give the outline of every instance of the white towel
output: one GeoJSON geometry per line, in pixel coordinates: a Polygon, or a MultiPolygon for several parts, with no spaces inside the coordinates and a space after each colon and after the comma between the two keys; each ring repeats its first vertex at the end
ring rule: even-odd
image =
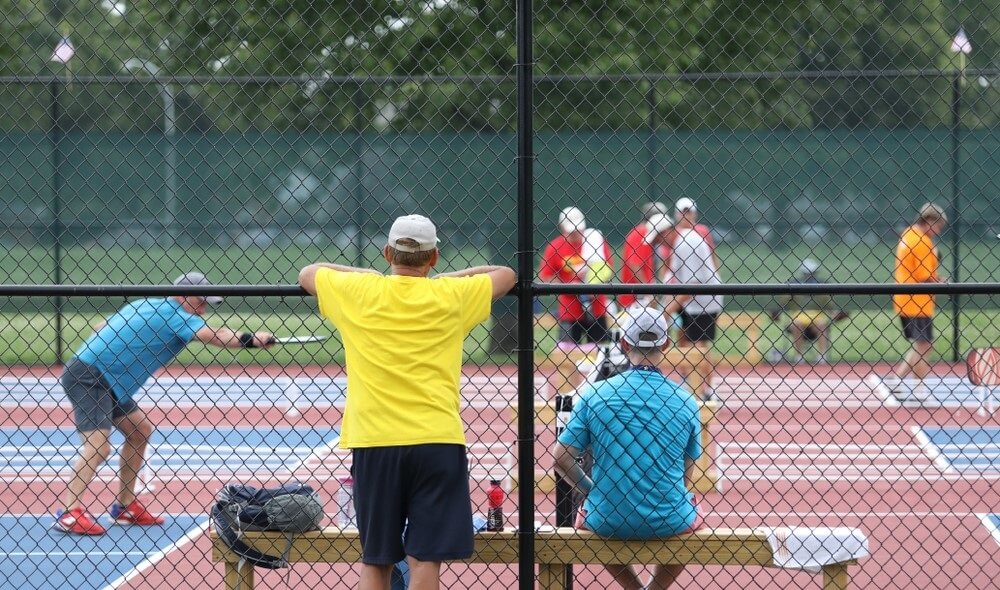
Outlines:
{"type": "Polygon", "coordinates": [[[815,573],[821,571],[822,566],[867,556],[869,554],[867,538],[860,529],[845,527],[829,528],[823,527],[781,527],[766,529],[769,543],[773,553],[774,564],[779,567],[805,570],[815,573]]]}

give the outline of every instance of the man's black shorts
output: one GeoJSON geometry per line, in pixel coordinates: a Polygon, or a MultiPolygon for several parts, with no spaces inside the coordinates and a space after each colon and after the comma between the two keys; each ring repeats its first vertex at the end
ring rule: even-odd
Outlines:
{"type": "Polygon", "coordinates": [[[580,344],[587,342],[592,343],[604,343],[610,341],[610,334],[607,325],[607,317],[595,318],[589,315],[576,321],[559,321],[559,341],[580,344]]]}
{"type": "Polygon", "coordinates": [[[933,318],[929,317],[908,317],[900,316],[904,337],[910,341],[933,342],[933,318]]]}
{"type": "Polygon", "coordinates": [[[687,341],[692,343],[699,342],[709,342],[714,341],[716,334],[716,326],[718,314],[700,314],[690,315],[681,311],[681,330],[684,337],[687,341]]]}
{"type": "Polygon", "coordinates": [[[468,461],[465,446],[456,444],[426,444],[420,445],[353,449],[354,500],[362,549],[362,562],[371,565],[390,565],[410,556],[420,561],[444,561],[469,558],[473,552],[472,512],[469,485],[468,461]]]}

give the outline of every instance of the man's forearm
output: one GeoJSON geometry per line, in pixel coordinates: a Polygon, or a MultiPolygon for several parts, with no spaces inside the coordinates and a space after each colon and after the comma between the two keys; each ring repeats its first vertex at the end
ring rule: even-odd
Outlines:
{"type": "Polygon", "coordinates": [[[459,277],[465,277],[489,273],[498,270],[506,268],[502,266],[492,265],[486,265],[482,266],[477,266],[466,269],[444,273],[437,274],[434,278],[441,277],[450,277],[454,278],[459,277]]]}
{"type": "Polygon", "coordinates": [[[558,473],[562,474],[570,483],[585,493],[589,493],[593,486],[593,481],[584,471],[576,459],[576,455],[567,448],[564,447],[557,450],[555,460],[555,467],[558,473]]]}

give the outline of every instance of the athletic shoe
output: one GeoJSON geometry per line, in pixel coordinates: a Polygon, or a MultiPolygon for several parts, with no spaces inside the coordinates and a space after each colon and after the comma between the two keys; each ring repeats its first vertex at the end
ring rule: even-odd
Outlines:
{"type": "Polygon", "coordinates": [[[103,535],[107,530],[79,506],[68,511],[59,510],[56,514],[56,521],[52,524],[52,529],[59,532],[82,535],[103,535]]]}
{"type": "Polygon", "coordinates": [[[110,517],[113,523],[122,524],[131,524],[143,526],[163,525],[166,520],[161,516],[156,516],[151,513],[136,499],[131,502],[128,506],[123,507],[116,502],[111,508],[110,513],[110,517]]]}

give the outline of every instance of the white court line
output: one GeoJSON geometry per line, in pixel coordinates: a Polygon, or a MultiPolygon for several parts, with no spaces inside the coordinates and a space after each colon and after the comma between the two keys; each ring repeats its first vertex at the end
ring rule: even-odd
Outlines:
{"type": "Polygon", "coordinates": [[[947,474],[957,473],[950,463],[942,454],[937,446],[931,442],[926,433],[918,426],[911,426],[910,429],[915,439],[920,447],[940,470],[947,474]]]}
{"type": "Polygon", "coordinates": [[[204,533],[210,525],[210,519],[206,518],[205,522],[196,526],[189,531],[181,538],[162,550],[156,552],[151,555],[138,564],[129,572],[105,586],[102,590],[114,590],[124,585],[129,581],[146,570],[152,567],[170,553],[178,550],[198,536],[204,533]]]}
{"type": "Polygon", "coordinates": [[[877,394],[879,398],[883,400],[883,405],[886,407],[895,408],[902,407],[900,403],[884,384],[883,380],[877,375],[873,373],[865,377],[865,383],[871,387],[873,391],[877,394]]]}
{"type": "Polygon", "coordinates": [[[321,463],[322,459],[331,455],[339,444],[341,439],[340,432],[327,443],[319,447],[314,448],[311,453],[288,469],[288,478],[294,477],[297,470],[308,465],[310,461],[314,460],[321,463]]]}
{"type": "Polygon", "coordinates": [[[908,452],[903,449],[912,448],[917,449],[916,445],[907,444],[903,445],[861,445],[849,443],[831,443],[827,444],[817,443],[764,443],[728,441],[719,444],[727,447],[734,447],[744,451],[751,449],[762,452],[770,450],[787,451],[793,449],[800,452],[797,454],[810,454],[817,451],[821,454],[826,454],[827,449],[836,449],[836,455],[871,455],[877,457],[887,456],[919,454],[918,450],[908,452]],[[893,447],[900,450],[893,451],[893,447]]]}
{"type": "Polygon", "coordinates": [[[112,557],[143,557],[147,556],[147,552],[130,552],[112,551],[96,550],[92,552],[71,551],[73,552],[24,552],[18,551],[4,552],[0,552],[0,558],[35,558],[39,557],[48,558],[55,556],[62,557],[89,557],[98,554],[101,558],[112,557]]]}
{"type": "Polygon", "coordinates": [[[953,482],[964,481],[1000,481],[1000,475],[971,473],[947,474],[936,473],[921,475],[898,475],[884,476],[862,475],[839,475],[832,479],[829,474],[813,475],[789,476],[787,472],[755,475],[746,475],[742,474],[738,477],[732,478],[727,477],[725,471],[720,467],[723,477],[733,484],[737,484],[742,481],[751,482],[764,481],[777,483],[802,481],[815,483],[820,482],[830,483],[845,482],[923,482],[949,481],[953,482]]]}
{"type": "Polygon", "coordinates": [[[990,514],[981,514],[980,517],[983,524],[994,540],[1000,545],[1000,530],[994,522],[989,518],[990,514]]]}
{"type": "Polygon", "coordinates": [[[741,434],[744,430],[748,433],[764,431],[768,432],[792,434],[803,432],[829,432],[833,433],[850,432],[893,433],[899,432],[894,423],[889,425],[883,424],[842,424],[834,422],[818,424],[813,423],[795,424],[739,424],[739,430],[735,430],[732,434],[741,434]]]}
{"type": "Polygon", "coordinates": [[[789,409],[793,410],[798,408],[813,409],[834,409],[883,408],[886,404],[874,402],[863,402],[842,400],[834,397],[827,401],[789,399],[784,401],[772,401],[756,402],[751,399],[743,399],[729,395],[722,395],[723,404],[720,410],[726,410],[733,411],[741,409],[789,409]]]}
{"type": "Polygon", "coordinates": [[[897,518],[918,517],[922,518],[931,517],[954,517],[961,518],[974,517],[979,518],[983,513],[968,511],[956,511],[952,512],[936,511],[875,511],[871,512],[855,511],[837,511],[815,512],[785,511],[752,512],[746,511],[719,511],[708,509],[705,516],[770,516],[783,517],[798,516],[821,517],[838,517],[842,516],[861,517],[897,518]]]}

